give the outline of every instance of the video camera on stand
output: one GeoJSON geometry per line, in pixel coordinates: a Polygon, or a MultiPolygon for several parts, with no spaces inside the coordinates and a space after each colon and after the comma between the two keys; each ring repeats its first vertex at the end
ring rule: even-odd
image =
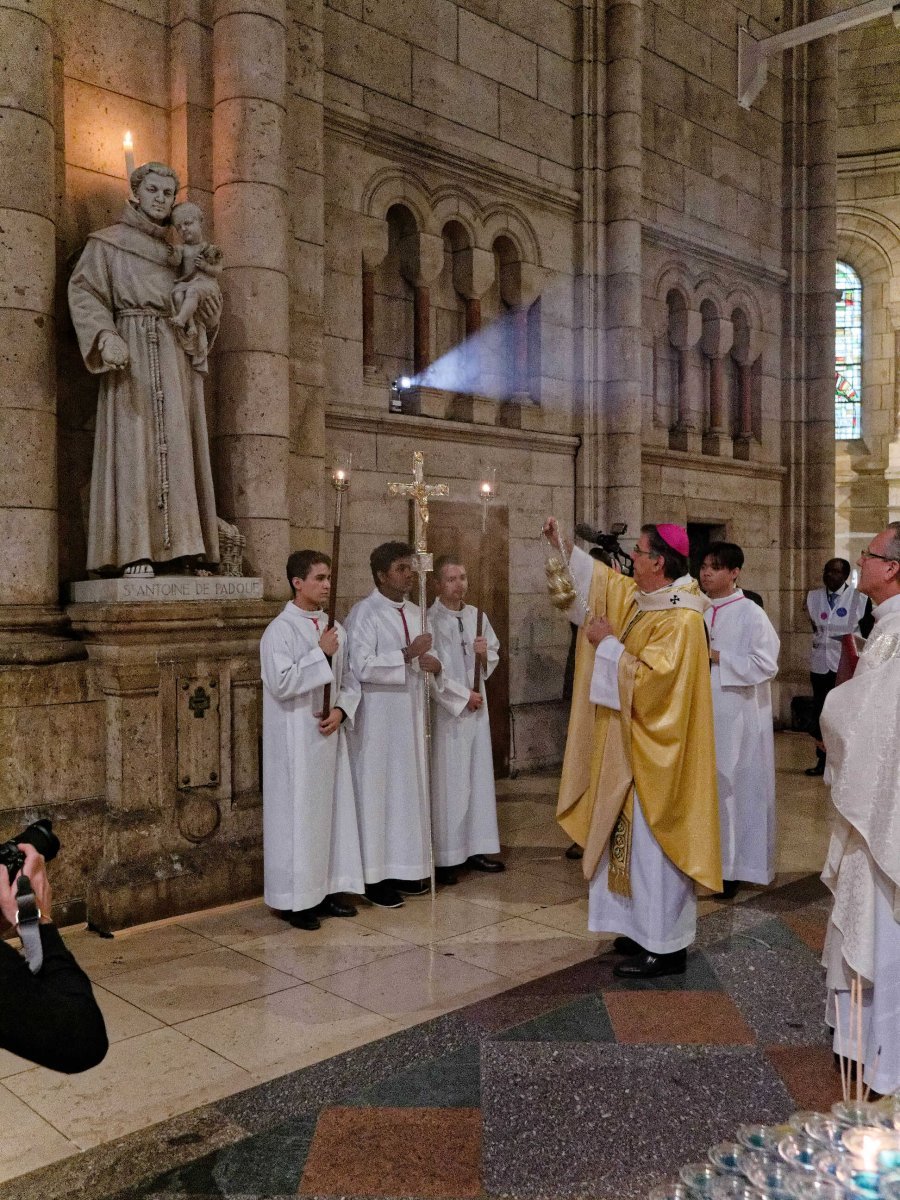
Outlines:
{"type": "Polygon", "coordinates": [[[627,532],[627,524],[623,522],[613,524],[608,534],[585,523],[575,524],[575,535],[596,548],[591,551],[593,557],[597,557],[610,566],[616,565],[624,576],[633,576],[634,562],[632,556],[627,553],[621,545],[620,540],[627,532]]]}

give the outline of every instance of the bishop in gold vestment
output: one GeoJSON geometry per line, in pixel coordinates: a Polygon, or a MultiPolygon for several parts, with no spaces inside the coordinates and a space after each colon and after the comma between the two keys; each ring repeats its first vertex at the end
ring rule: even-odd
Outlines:
{"type": "MultiPolygon", "coordinates": [[[[695,937],[697,887],[719,892],[722,886],[710,668],[703,613],[708,603],[691,576],[665,577],[657,529],[687,550],[686,533],[678,526],[646,526],[635,550],[635,579],[626,578],[575,548],[570,561],[571,575],[592,619],[606,618],[597,638],[589,623],[578,635],[573,697],[557,816],[569,836],[584,847],[583,870],[590,883],[589,927],[594,931],[626,935],[646,957],[681,956],[674,969],[683,970],[683,952],[695,937]]],[[[665,561],[686,566],[683,553],[665,561]]],[[[646,973],[670,973],[651,964],[646,973]]]]}

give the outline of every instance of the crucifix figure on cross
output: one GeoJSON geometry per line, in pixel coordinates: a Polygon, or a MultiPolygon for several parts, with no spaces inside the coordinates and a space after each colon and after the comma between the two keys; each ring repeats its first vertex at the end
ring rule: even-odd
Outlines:
{"type": "MultiPolygon", "coordinates": [[[[427,531],[429,519],[429,499],[449,496],[449,487],[445,484],[432,485],[425,482],[423,452],[414,451],[413,479],[411,483],[392,482],[388,484],[388,494],[393,497],[402,497],[414,502],[414,536],[419,584],[419,603],[421,618],[421,633],[427,633],[427,598],[426,585],[427,575],[433,568],[433,556],[427,551],[427,531]]],[[[431,748],[431,718],[429,698],[429,675],[422,671],[421,695],[425,769],[422,774],[423,821],[426,839],[429,848],[431,868],[430,873],[432,900],[436,894],[435,871],[432,836],[430,772],[431,748]]]]}

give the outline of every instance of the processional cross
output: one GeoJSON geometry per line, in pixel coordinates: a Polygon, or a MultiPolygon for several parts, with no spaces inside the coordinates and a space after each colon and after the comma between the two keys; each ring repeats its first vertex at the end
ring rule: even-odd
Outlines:
{"type": "MultiPolygon", "coordinates": [[[[429,499],[449,496],[449,487],[445,484],[432,485],[425,482],[423,452],[415,451],[412,483],[392,482],[388,484],[388,494],[393,497],[403,497],[414,502],[414,536],[419,584],[419,602],[422,634],[427,631],[426,583],[427,575],[433,568],[433,555],[427,551],[427,532],[429,520],[429,499]]],[[[423,830],[430,854],[430,878],[432,900],[436,894],[435,866],[432,837],[430,772],[431,748],[431,728],[428,674],[422,670],[420,695],[421,713],[421,726],[423,733],[424,768],[421,773],[422,783],[422,810],[423,830]]]]}

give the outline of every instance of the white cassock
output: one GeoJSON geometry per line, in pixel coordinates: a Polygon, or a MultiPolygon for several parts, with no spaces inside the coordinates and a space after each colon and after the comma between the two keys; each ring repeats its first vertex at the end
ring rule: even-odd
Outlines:
{"type": "Polygon", "coordinates": [[[858,971],[863,984],[862,1051],[864,1083],[886,1095],[900,1088],[900,803],[900,608],[900,594],[874,608],[875,625],[862,652],[854,677],[829,693],[822,716],[822,729],[831,771],[832,800],[837,812],[822,878],[835,897],[823,955],[828,989],[827,1022],[835,1027],[834,1048],[857,1057],[857,1030],[850,1028],[849,986],[858,971]],[[840,1045],[836,1021],[841,1023],[840,1045]]]}
{"type": "MultiPolygon", "coordinates": [[[[635,790],[630,867],[631,897],[625,897],[608,889],[609,844],[589,886],[588,929],[593,932],[613,933],[630,937],[644,949],[655,954],[671,953],[687,947],[695,940],[697,907],[694,883],[665,854],[645,820],[638,795],[635,790]]],[[[591,701],[620,712],[618,665],[624,646],[612,636],[603,640],[597,647],[591,689],[591,701]]],[[[570,557],[570,570],[577,589],[584,596],[589,595],[594,559],[575,546],[570,557]]],[[[583,611],[575,613],[574,619],[581,621],[585,615],[583,611]]],[[[681,586],[689,577],[684,577],[675,583],[681,586]]]]}
{"type": "Polygon", "coordinates": [[[376,589],[352,608],[345,622],[349,640],[350,664],[362,688],[362,698],[349,743],[361,839],[365,882],[372,885],[386,879],[419,880],[430,874],[430,853],[423,784],[424,754],[421,696],[422,676],[417,659],[406,665],[401,651],[421,630],[420,608],[409,600],[394,603],[376,589]]]}
{"type": "Polygon", "coordinates": [[[712,607],[704,614],[712,649],[719,651],[720,661],[711,668],[723,878],[768,885],[774,877],[776,829],[774,743],[770,680],[776,677],[780,638],[762,608],[737,589],[729,597],[711,601],[712,607]]]}
{"type": "Polygon", "coordinates": [[[433,650],[442,663],[442,690],[434,694],[432,748],[432,812],[436,865],[446,867],[459,865],[472,855],[496,853],[500,850],[488,706],[484,680],[491,675],[499,660],[499,641],[485,613],[482,632],[488,643],[487,666],[483,669],[480,689],[484,704],[475,713],[466,709],[474,680],[475,657],[473,646],[477,628],[477,609],[467,604],[458,612],[448,609],[438,598],[429,609],[429,627],[434,637],[433,650]]]}
{"type": "Polygon", "coordinates": [[[327,624],[327,613],[303,611],[291,601],[266,629],[261,640],[260,653],[263,688],[263,809],[265,900],[273,909],[299,911],[316,906],[328,895],[342,891],[358,893],[363,890],[362,858],[347,744],[347,730],[352,726],[361,691],[348,666],[346,632],[338,625],[339,647],[330,664],[317,643],[327,624]],[[331,704],[347,713],[339,731],[325,738],[319,731],[317,713],[322,710],[324,684],[332,682],[331,704]]]}

